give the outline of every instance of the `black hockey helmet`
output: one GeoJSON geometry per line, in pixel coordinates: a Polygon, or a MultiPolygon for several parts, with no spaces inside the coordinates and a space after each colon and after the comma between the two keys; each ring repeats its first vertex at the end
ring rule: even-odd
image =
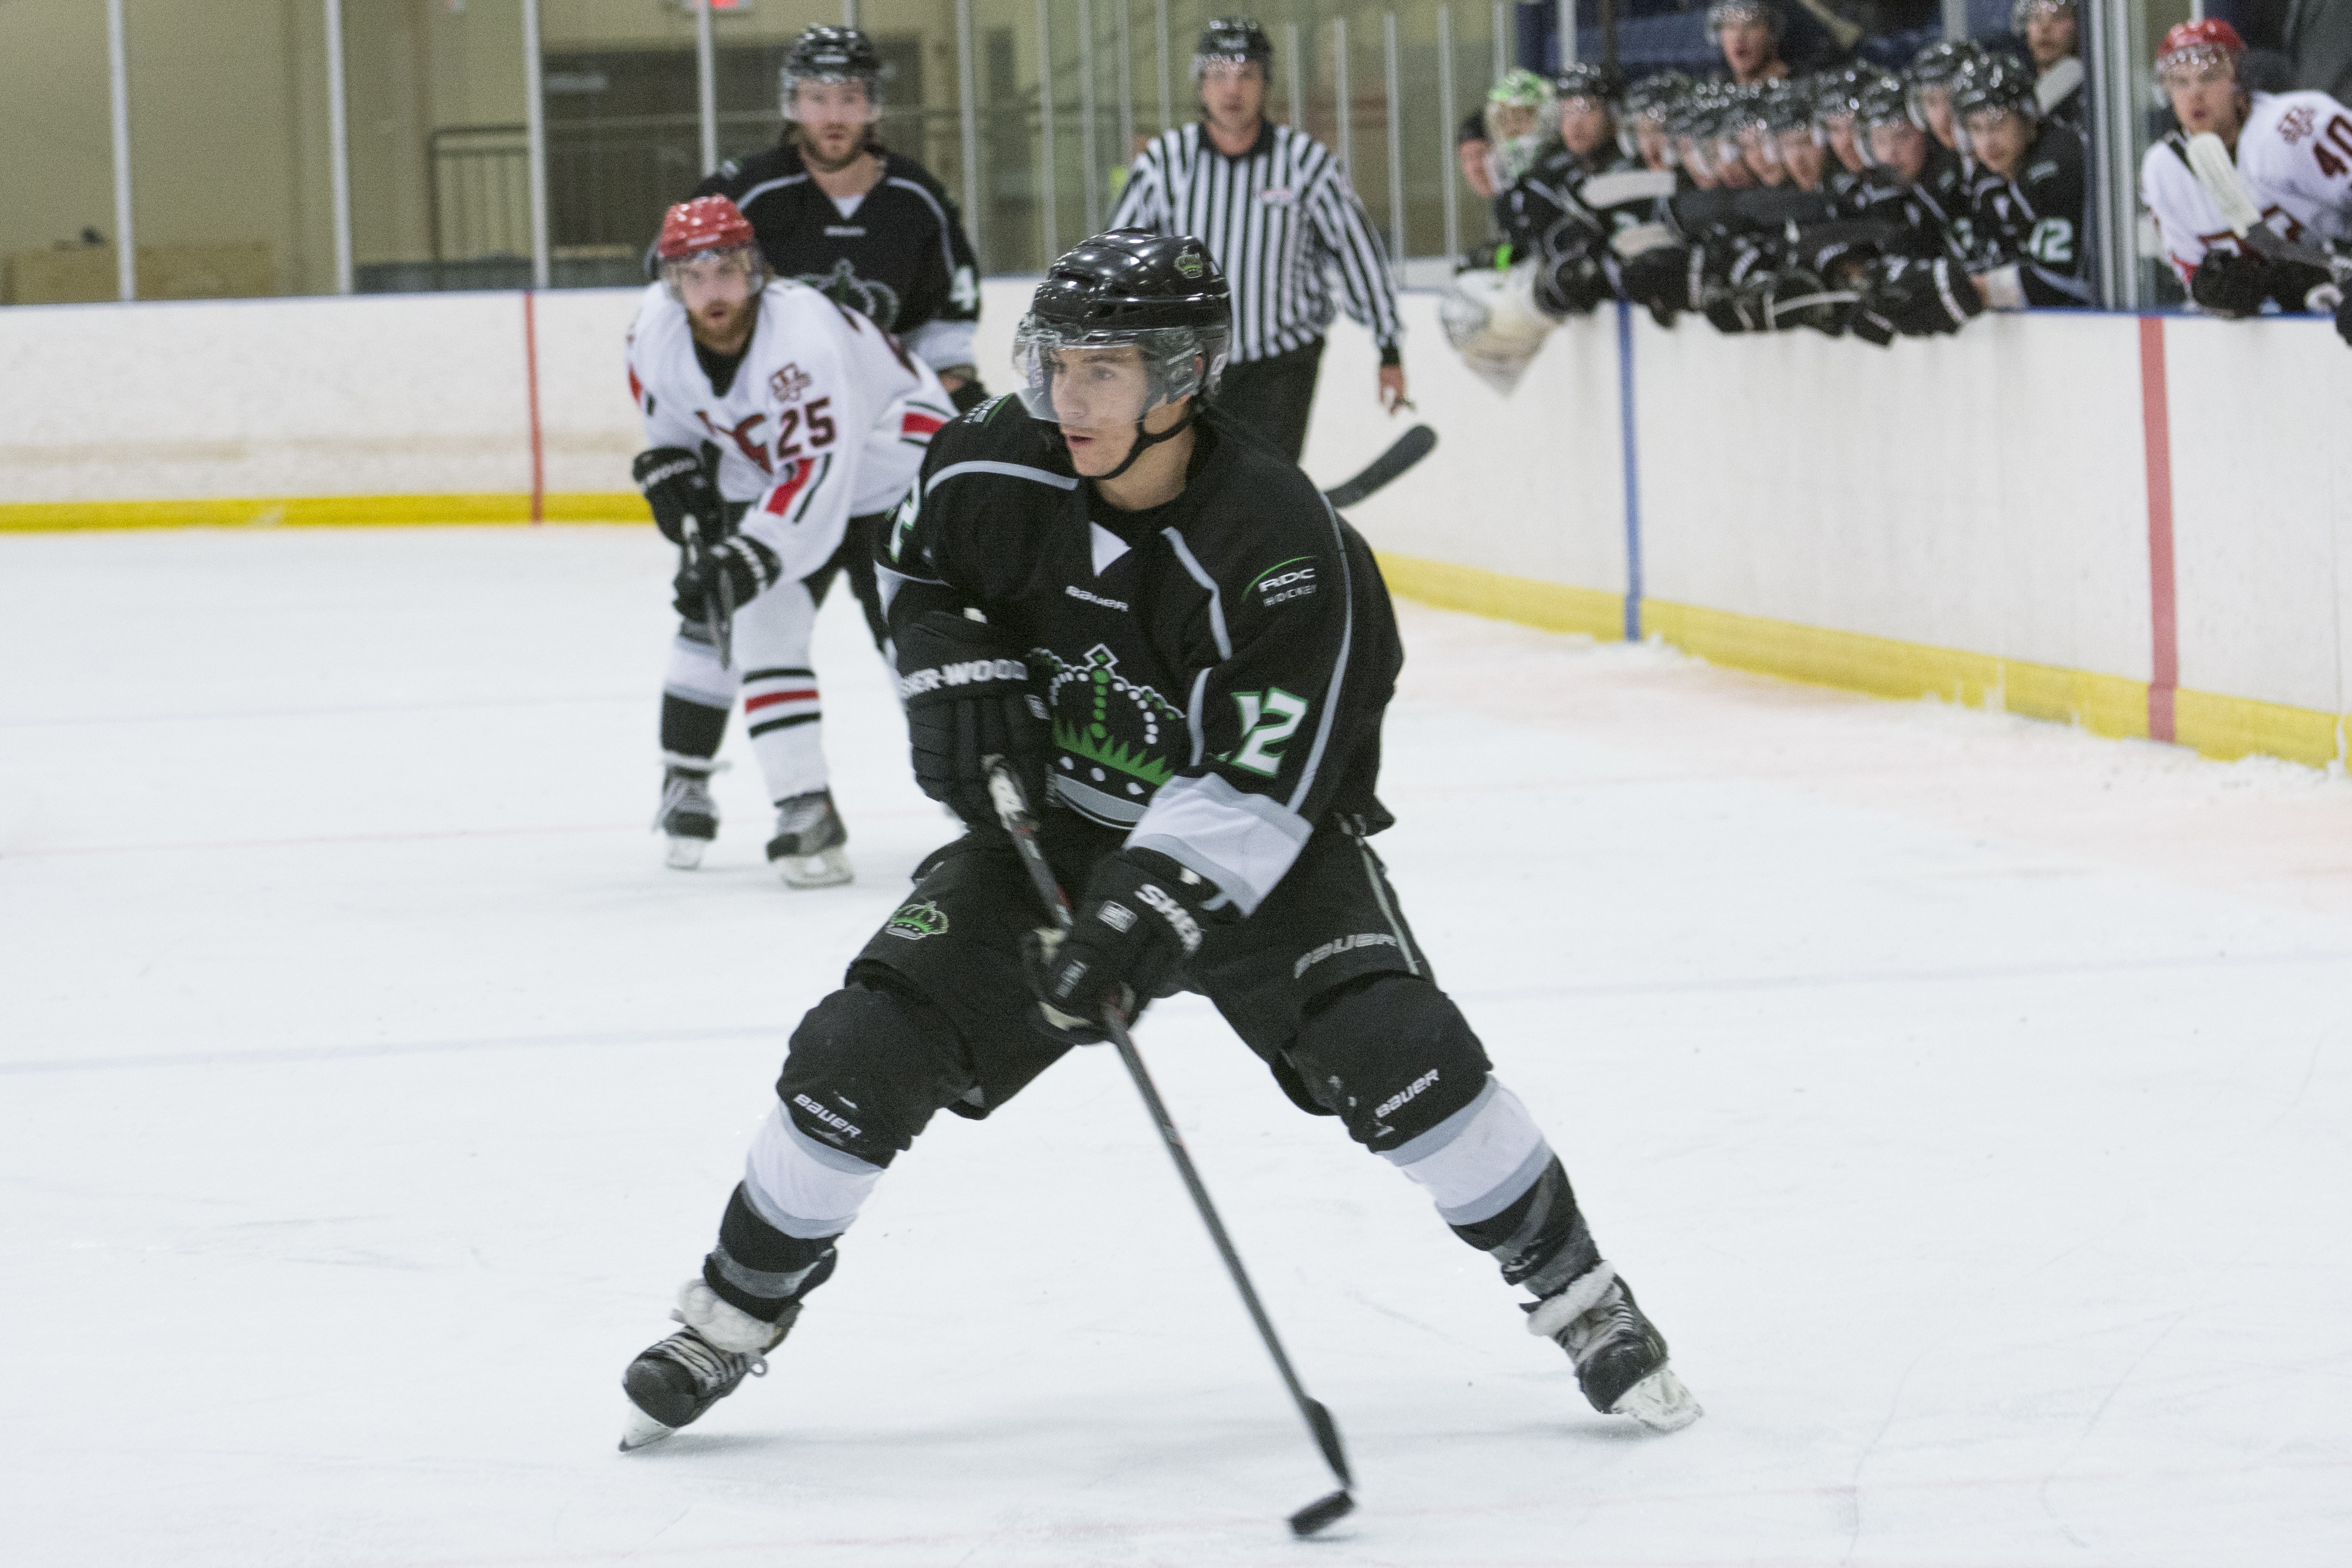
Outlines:
{"type": "Polygon", "coordinates": [[[1760,114],[1765,128],[1775,134],[1811,128],[1815,113],[1813,82],[1792,79],[1767,83],[1761,100],[1760,114]]]}
{"type": "Polygon", "coordinates": [[[2035,71],[2006,53],[1988,54],[1969,61],[1951,81],[1950,109],[1956,121],[1963,123],[1971,113],[1994,110],[2017,114],[2032,121],[2040,119],[2035,71]]]}
{"type": "Polygon", "coordinates": [[[1914,57],[1907,72],[1915,85],[1924,88],[1947,84],[1979,51],[1975,45],[1966,40],[1942,40],[1924,46],[1914,57]]]}
{"type": "Polygon", "coordinates": [[[1593,99],[1613,108],[1622,89],[1621,81],[1616,72],[1600,64],[1580,61],[1571,63],[1558,74],[1553,82],[1556,101],[1563,103],[1573,99],[1593,99]]]}
{"type": "Polygon", "coordinates": [[[1683,73],[1670,70],[1651,75],[1633,83],[1623,94],[1623,109],[1627,117],[1645,117],[1663,123],[1671,104],[1692,88],[1692,79],[1683,73]]]}
{"type": "Polygon", "coordinates": [[[1902,123],[1919,128],[1913,117],[1910,102],[1911,87],[1901,76],[1885,75],[1865,82],[1854,96],[1854,119],[1857,129],[1864,132],[1880,124],[1902,123]]]}
{"type": "Polygon", "coordinates": [[[1270,37],[1257,20],[1249,16],[1211,19],[1196,45],[1192,66],[1193,79],[1198,83],[1212,64],[1223,63],[1235,65],[1255,61],[1270,82],[1274,52],[1270,37]]]}
{"type": "Polygon", "coordinates": [[[1138,405],[1121,412],[1135,420],[1139,439],[1127,462],[1190,423],[1152,437],[1143,435],[1143,419],[1152,407],[1213,393],[1224,369],[1231,330],[1231,294],[1227,280],[1202,242],[1189,236],[1165,237],[1145,229],[1120,229],[1090,237],[1055,259],[1032,298],[1031,308],[1015,331],[1014,357],[1024,406],[1040,422],[1059,423],[1053,385],[1068,353],[1132,347],[1139,353],[1146,376],[1138,405]]]}
{"type": "Polygon", "coordinates": [[[779,73],[779,91],[784,118],[793,119],[796,91],[803,82],[863,82],[874,113],[878,115],[882,100],[883,61],[870,38],[859,28],[824,24],[805,29],[790,47],[779,73]]]}

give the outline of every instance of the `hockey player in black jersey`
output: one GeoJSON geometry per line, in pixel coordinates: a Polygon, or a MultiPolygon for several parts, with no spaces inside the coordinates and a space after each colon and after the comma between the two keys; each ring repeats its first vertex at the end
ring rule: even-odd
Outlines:
{"type": "Polygon", "coordinates": [[[1980,251],[1976,284],[1988,307],[1998,310],[2079,306],[2094,303],[2084,237],[2087,187],[2082,139],[2074,128],[2042,118],[2032,71],[2009,56],[1991,56],[1971,62],[1954,80],[1951,101],[1957,120],[1989,177],[1975,190],[1973,232],[1980,251]]]}
{"type": "Polygon", "coordinates": [[[971,826],[922,865],[908,900],[793,1033],[772,1107],[699,1272],[679,1292],[680,1331],[640,1354],[624,1377],[633,1411],[625,1447],[655,1440],[695,1419],[772,1353],[839,1259],[838,1244],[873,1186],[940,1109],[984,1119],[1071,1048],[1181,988],[1205,994],[1289,1097],[1424,1186],[1445,1223],[1528,1292],[1527,1327],[1565,1349],[1592,1405],[1672,1430],[1700,1413],[1666,1363],[1666,1345],[1596,1245],[1558,1158],[1433,975],[1368,839],[1391,822],[1376,795],[1382,721],[1402,652],[1373,555],[1296,467],[1224,425],[1213,404],[1229,331],[1226,283],[1198,240],[1124,229],[1096,237],[1055,262],[1015,339],[1024,386],[941,430],[880,556],[919,782],[971,826]],[[985,759],[1012,758],[1039,801],[1045,850],[1076,913],[1069,936],[1056,939],[988,797],[985,759]]]}
{"type": "Polygon", "coordinates": [[[881,58],[866,35],[853,26],[809,27],[792,46],[779,77],[785,134],[774,148],[721,164],[694,193],[730,196],[753,226],[772,274],[814,286],[898,336],[911,355],[932,366],[959,409],[974,406],[986,396],[973,361],[980,300],[976,259],[958,210],[936,178],[918,162],[881,147],[872,132],[882,108],[881,58]]]}

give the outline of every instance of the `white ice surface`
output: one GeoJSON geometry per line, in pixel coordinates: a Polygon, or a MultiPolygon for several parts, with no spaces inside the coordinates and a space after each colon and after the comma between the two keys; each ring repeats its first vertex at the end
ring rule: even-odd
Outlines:
{"type": "Polygon", "coordinates": [[[856,884],[794,894],[766,875],[761,792],[748,757],[718,782],[729,820],[704,871],[668,872],[648,831],[667,556],[649,531],[192,532],[0,540],[0,1563],[25,1564],[2316,1564],[2352,1562],[2352,786],[2280,764],[2222,765],[1997,716],[1864,700],[1406,606],[1410,662],[1388,731],[1386,857],[1438,970],[1567,1161],[1601,1239],[1662,1326],[1707,1418],[1665,1439],[1594,1415],[1480,1258],[1447,1236],[1408,1182],[1292,1108],[1201,1002],[1156,1007],[1141,1039],[1308,1384],[1338,1415],[1360,1472],[1362,1510],[1326,1542],[1292,1544],[1279,1521],[1328,1485],[1114,1058],[1083,1052],[985,1124],[943,1116],[888,1175],[772,1372],[659,1449],[619,1457],[620,1374],[706,1247],[792,1028],[948,830],[906,779],[898,719],[845,595],[827,608],[819,655],[856,884]]]}

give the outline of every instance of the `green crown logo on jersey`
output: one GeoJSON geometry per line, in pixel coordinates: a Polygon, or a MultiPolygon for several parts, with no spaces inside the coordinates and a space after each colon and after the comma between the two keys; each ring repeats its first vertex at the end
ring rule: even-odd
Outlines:
{"type": "Polygon", "coordinates": [[[919,941],[930,936],[945,934],[950,927],[949,916],[933,901],[926,900],[905,904],[894,913],[884,929],[890,935],[910,941],[919,941]]]}
{"type": "Polygon", "coordinates": [[[1053,717],[1053,737],[1064,771],[1138,803],[1174,775],[1175,763],[1162,750],[1163,742],[1184,735],[1185,710],[1169,702],[1153,687],[1129,679],[1119,670],[1117,656],[1098,642],[1075,665],[1045,648],[1032,649],[1032,658],[1050,673],[1046,700],[1053,717]]]}

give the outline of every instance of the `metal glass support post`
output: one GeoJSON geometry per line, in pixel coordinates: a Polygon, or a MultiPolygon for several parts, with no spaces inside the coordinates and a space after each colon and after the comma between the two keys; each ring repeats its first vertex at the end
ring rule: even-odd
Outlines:
{"type": "Polygon", "coordinates": [[[1101,173],[1097,142],[1099,116],[1097,97],[1097,65],[1094,47],[1096,21],[1092,0],[1076,0],[1079,24],[1078,32],[1081,163],[1085,185],[1083,206],[1087,236],[1099,231],[1101,173]]]}
{"type": "Polygon", "coordinates": [[[341,0],[324,0],[329,100],[331,203],[336,292],[348,295],[355,291],[351,212],[348,121],[341,0]]]}
{"type": "MultiPolygon", "coordinates": [[[[1492,42],[1493,66],[1489,82],[1496,80],[1508,69],[1514,54],[1510,0],[1495,0],[1492,9],[1492,42]]],[[[1483,90],[1479,96],[1482,103],[1485,96],[1483,90]]]]}
{"type": "Polygon", "coordinates": [[[1116,154],[1116,167],[1124,167],[1133,159],[1135,136],[1132,54],[1131,0],[1117,0],[1118,56],[1117,72],[1119,136],[1116,154]]]}
{"type": "Polygon", "coordinates": [[[974,0],[956,0],[961,155],[962,167],[963,218],[976,254],[985,243],[980,198],[979,141],[973,7],[974,0]]]}
{"type": "Polygon", "coordinates": [[[1038,184],[1042,233],[1041,271],[1057,256],[1056,163],[1055,142],[1055,115],[1049,0],[1037,0],[1037,38],[1040,116],[1040,176],[1038,184]]]}
{"type": "Polygon", "coordinates": [[[1450,5],[1439,5],[1436,13],[1441,165],[1444,251],[1449,259],[1460,256],[1459,192],[1458,160],[1454,140],[1456,119],[1450,5]]]}
{"type": "Polygon", "coordinates": [[[1951,41],[1965,41],[1969,35],[1969,0],[1941,0],[1941,16],[1945,39],[1951,41]]]}
{"type": "Polygon", "coordinates": [[[127,44],[122,0],[107,0],[112,153],[119,298],[125,303],[137,298],[128,112],[127,44]]]}
{"type": "Polygon", "coordinates": [[[1172,96],[1171,72],[1171,41],[1168,0],[1155,0],[1155,22],[1160,129],[1164,131],[1174,128],[1174,100],[1172,96]]]}
{"type": "Polygon", "coordinates": [[[1342,174],[1352,179],[1352,102],[1348,54],[1348,30],[1346,17],[1340,16],[1332,20],[1335,79],[1336,153],[1342,174]]]}
{"type": "Polygon", "coordinates": [[[1306,128],[1306,101],[1304,81],[1303,58],[1298,25],[1286,22],[1284,26],[1284,47],[1289,122],[1302,132],[1306,128]]]}
{"type": "Polygon", "coordinates": [[[1406,251],[1406,222],[1397,17],[1393,10],[1383,14],[1384,79],[1391,267],[1401,274],[1406,251]]]}
{"type": "Polygon", "coordinates": [[[546,138],[541,57],[541,34],[539,0],[521,0],[526,97],[527,169],[532,258],[532,288],[544,290],[551,286],[551,253],[548,216],[546,138]]]}
{"type": "Polygon", "coordinates": [[[715,52],[711,0],[695,0],[696,59],[700,161],[705,176],[715,171],[719,163],[717,145],[718,128],[715,87],[715,52]]]}
{"type": "Polygon", "coordinates": [[[859,14],[858,0],[844,0],[843,12],[843,25],[854,28],[859,26],[859,14]]]}
{"type": "Polygon", "coordinates": [[[1561,70],[1577,61],[1579,46],[1576,15],[1576,0],[1557,0],[1556,14],[1559,40],[1559,64],[1561,70]]]}
{"type": "Polygon", "coordinates": [[[2097,246],[2102,303],[2113,310],[2136,310],[2139,307],[2137,189],[2133,165],[2136,71],[2127,0],[2095,0],[2082,9],[2086,33],[2085,61],[2091,74],[2090,159],[2094,236],[2097,246]]]}

